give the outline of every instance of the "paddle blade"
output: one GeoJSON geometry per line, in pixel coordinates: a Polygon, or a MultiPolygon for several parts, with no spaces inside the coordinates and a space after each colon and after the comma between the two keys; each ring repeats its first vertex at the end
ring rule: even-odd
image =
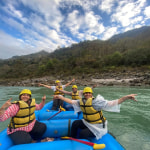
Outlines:
{"type": "Polygon", "coordinates": [[[62,111],[66,111],[65,108],[64,108],[60,106],[60,110],[62,111]]]}
{"type": "Polygon", "coordinates": [[[105,144],[96,144],[96,142],[93,146],[93,149],[104,149],[105,148],[105,144]]]}
{"type": "Polygon", "coordinates": [[[64,136],[65,137],[60,137],[63,139],[70,139],[70,137],[64,136]]]}

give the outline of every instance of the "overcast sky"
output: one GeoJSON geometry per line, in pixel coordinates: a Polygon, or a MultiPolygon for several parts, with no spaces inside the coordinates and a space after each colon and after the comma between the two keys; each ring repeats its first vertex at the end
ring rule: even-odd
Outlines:
{"type": "Polygon", "coordinates": [[[0,58],[5,59],[14,56],[19,55],[17,56],[24,55],[34,53],[39,51],[44,50],[51,52],[60,47],[67,47],[75,43],[86,40],[94,40],[96,39],[105,40],[109,39],[113,35],[146,25],[150,25],[150,0],[0,0],[0,58]]]}

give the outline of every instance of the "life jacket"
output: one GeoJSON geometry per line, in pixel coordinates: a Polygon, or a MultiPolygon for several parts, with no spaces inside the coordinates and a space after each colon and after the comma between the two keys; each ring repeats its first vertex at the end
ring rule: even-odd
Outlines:
{"type": "Polygon", "coordinates": [[[95,110],[92,105],[92,100],[93,102],[94,98],[89,98],[89,99],[85,101],[85,104],[82,98],[80,101],[80,107],[83,113],[83,118],[88,122],[94,124],[99,123],[103,123],[103,127],[104,127],[104,123],[106,119],[106,118],[103,117],[102,110],[100,111],[95,110]]]}
{"type": "MultiPolygon", "coordinates": [[[[58,90],[57,89],[54,93],[54,95],[64,95],[64,93],[63,93],[58,90]]],[[[56,86],[56,90],[58,87],[58,89],[63,90],[62,86],[56,86]]]]}
{"type": "Polygon", "coordinates": [[[79,95],[79,91],[75,92],[77,93],[72,92],[72,99],[75,100],[80,100],[81,98],[79,95]]]}
{"type": "Polygon", "coordinates": [[[10,123],[8,126],[9,126],[10,130],[12,129],[10,128],[15,128],[13,129],[26,126],[30,123],[35,119],[35,114],[34,112],[36,108],[35,105],[35,99],[32,99],[30,105],[29,105],[25,102],[21,100],[18,101],[14,101],[13,104],[19,104],[19,110],[15,116],[11,118],[10,123]]]}

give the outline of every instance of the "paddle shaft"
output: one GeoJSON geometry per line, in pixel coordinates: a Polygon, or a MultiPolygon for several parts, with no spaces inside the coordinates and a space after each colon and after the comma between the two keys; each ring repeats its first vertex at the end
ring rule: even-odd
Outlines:
{"type": "Polygon", "coordinates": [[[59,110],[59,111],[47,119],[48,120],[49,120],[61,112],[61,110],[59,110]]]}
{"type": "Polygon", "coordinates": [[[77,139],[70,137],[68,139],[76,141],[90,146],[93,146],[95,143],[90,142],[77,139]]]}
{"type": "Polygon", "coordinates": [[[62,137],[62,139],[67,139],[72,140],[85,144],[93,147],[93,149],[104,149],[105,148],[105,144],[99,144],[86,141],[85,141],[78,139],[70,137],[65,136],[67,137],[62,137]]]}

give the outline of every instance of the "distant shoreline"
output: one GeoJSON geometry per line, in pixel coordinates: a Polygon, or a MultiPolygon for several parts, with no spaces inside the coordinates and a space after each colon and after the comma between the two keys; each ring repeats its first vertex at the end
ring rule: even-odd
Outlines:
{"type": "Polygon", "coordinates": [[[93,74],[73,76],[62,77],[58,76],[57,77],[53,76],[48,76],[35,78],[25,79],[12,79],[0,80],[0,86],[38,86],[38,83],[41,83],[49,85],[55,85],[55,80],[59,79],[62,83],[63,84],[65,84],[75,78],[75,83],[71,83],[73,84],[77,84],[79,86],[90,86],[95,84],[98,86],[150,86],[150,71],[143,72],[136,71],[138,72],[133,72],[127,71],[129,72],[124,72],[120,73],[120,72],[103,73],[99,74],[97,73],[93,75],[93,74]]]}

